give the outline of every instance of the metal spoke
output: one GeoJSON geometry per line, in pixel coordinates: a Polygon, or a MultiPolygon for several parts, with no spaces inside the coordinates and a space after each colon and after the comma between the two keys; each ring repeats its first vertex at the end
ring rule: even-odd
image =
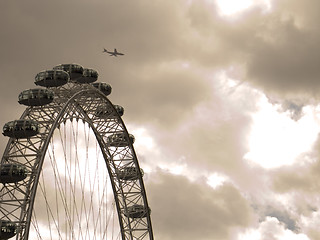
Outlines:
{"type": "MultiPolygon", "coordinates": [[[[9,140],[0,163],[0,172],[9,167],[25,169],[25,176],[21,179],[11,171],[9,180],[1,180],[0,187],[0,220],[12,222],[16,226],[14,234],[17,240],[26,240],[30,237],[43,240],[52,239],[87,239],[98,240],[107,239],[138,240],[153,239],[150,211],[143,182],[142,174],[138,171],[140,167],[129,135],[119,113],[101,89],[102,84],[94,85],[87,83],[79,83],[75,80],[71,80],[63,85],[53,85],[47,88],[54,96],[51,101],[45,100],[47,104],[29,105],[20,118],[21,122],[28,120],[38,124],[39,132],[34,135],[13,135],[9,140]],[[131,179],[124,175],[126,169],[136,169],[135,175],[131,179]],[[114,201],[110,201],[108,190],[112,193],[114,201]]],[[[65,76],[74,76],[70,69],[81,69],[80,65],[60,65],[69,69],[68,73],[59,68],[43,72],[36,78],[36,82],[41,80],[41,76],[51,76],[47,81],[55,80],[56,72],[65,76]]],[[[14,134],[18,134],[19,128],[16,129],[14,134]]],[[[19,134],[28,134],[26,130],[19,134]]],[[[33,90],[38,93],[44,90],[33,90]]],[[[33,97],[30,101],[37,102],[33,97]]]]}

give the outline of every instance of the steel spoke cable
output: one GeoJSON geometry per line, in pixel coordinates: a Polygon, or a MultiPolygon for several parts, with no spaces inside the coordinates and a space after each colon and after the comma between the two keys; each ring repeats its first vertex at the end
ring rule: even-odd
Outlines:
{"type": "MultiPolygon", "coordinates": [[[[99,205],[98,214],[96,221],[94,225],[95,225],[94,228],[96,231],[98,223],[99,220],[99,226],[100,224],[99,228],[101,233],[102,226],[101,228],[101,207],[102,208],[104,209],[103,205],[104,203],[105,191],[103,191],[103,193],[101,197],[99,205]]],[[[105,185],[107,185],[107,178],[105,181],[105,185]]],[[[104,219],[104,215],[102,213],[103,218],[102,219],[104,219]]],[[[100,194],[99,195],[100,197],[100,194]]]]}
{"type": "MultiPolygon", "coordinates": [[[[64,144],[64,148],[63,148],[65,152],[64,153],[64,190],[63,188],[66,204],[66,206],[68,206],[67,193],[67,186],[66,188],[67,182],[67,164],[67,156],[68,154],[67,149],[68,145],[67,147],[68,142],[67,138],[66,123],[67,122],[64,122],[63,126],[64,132],[63,130],[64,144]]],[[[63,224],[65,225],[65,234],[67,237],[67,224],[63,224]]],[[[70,221],[71,223],[71,220],[70,221]]]]}
{"type": "MultiPolygon", "coordinates": [[[[55,197],[56,205],[56,212],[58,227],[59,230],[60,228],[59,212],[59,208],[58,193],[59,193],[58,190],[59,187],[56,179],[54,182],[55,197]]],[[[50,148],[48,148],[52,150],[52,156],[55,160],[55,154],[54,147],[53,136],[50,140],[50,148]]],[[[50,159],[50,163],[53,170],[54,169],[54,168],[53,163],[53,162],[56,163],[56,160],[52,161],[50,153],[51,152],[47,150],[47,153],[50,159]]],[[[54,172],[56,170],[54,170],[52,171],[54,172]]]]}
{"type": "MultiPolygon", "coordinates": [[[[82,230],[81,221],[82,215],[81,211],[79,214],[77,206],[75,191],[74,193],[73,189],[75,189],[71,187],[72,191],[73,202],[73,206],[75,206],[75,211],[78,218],[79,228],[78,235],[79,233],[82,237],[82,230]]],[[[66,171],[65,182],[68,177],[70,184],[72,181],[71,176],[70,172],[71,172],[69,168],[66,159],[65,169],[66,167],[66,171]]],[[[62,141],[63,145],[67,145],[65,144],[67,143],[62,141]]],[[[71,222],[70,220],[70,228],[72,224],[71,225],[72,220],[71,222]]],[[[70,212],[68,210],[68,212],[70,215],[71,216],[70,212]]],[[[66,154],[63,155],[66,156],[66,154]]],[[[61,133],[60,136],[62,135],[61,133]]],[[[72,232],[74,231],[73,229],[72,232]]],[[[76,144],[75,146],[77,146],[76,144]]],[[[65,147],[64,149],[66,149],[65,147]]],[[[73,232],[72,234],[74,234],[73,232]]],[[[77,154],[77,151],[76,152],[77,154]]],[[[77,157],[76,158],[77,160],[77,157]]]]}
{"type": "MultiPolygon", "coordinates": [[[[83,200],[82,199],[83,204],[81,204],[81,209],[84,204],[85,212],[86,214],[85,199],[83,196],[83,200]]],[[[85,180],[83,183],[81,179],[81,184],[79,185],[84,186],[85,186],[85,180]]],[[[81,190],[83,195],[84,195],[84,189],[82,186],[82,190],[81,190]]],[[[82,219],[82,210],[80,214],[81,218],[82,219]]],[[[86,219],[88,219],[87,214],[86,215],[86,219]]],[[[85,173],[85,179],[87,175],[85,173]]],[[[78,160],[79,160],[77,157],[75,158],[78,160]]],[[[80,165],[78,161],[78,166],[80,165]]],[[[83,221],[81,220],[80,220],[81,223],[83,221]]],[[[77,153],[77,149],[75,152],[77,153]]],[[[79,171],[80,175],[81,177],[81,174],[79,171]]],[[[74,145],[77,146],[77,144],[74,145]]],[[[88,221],[87,222],[88,224],[88,221]]]]}
{"type": "MultiPolygon", "coordinates": [[[[86,129],[85,124],[83,124],[84,130],[85,148],[86,146],[85,152],[86,150],[85,159],[85,178],[89,177],[89,183],[91,186],[90,179],[90,171],[88,165],[87,167],[88,160],[87,162],[88,156],[88,149],[89,137],[89,133],[86,132],[87,128],[86,129]],[[86,175],[88,174],[89,176],[86,175]]],[[[88,226],[89,224],[90,206],[89,207],[89,212],[88,214],[86,206],[85,191],[85,185],[84,188],[82,190],[83,195],[84,209],[85,214],[86,228],[86,234],[85,232],[86,239],[89,232],[88,226]]]]}
{"type": "MultiPolygon", "coordinates": [[[[66,205],[64,201],[63,200],[65,199],[64,192],[63,190],[61,177],[57,169],[57,163],[55,155],[53,150],[53,153],[51,157],[50,151],[48,155],[50,160],[51,166],[52,167],[55,181],[55,188],[59,191],[55,190],[56,194],[55,193],[56,199],[55,197],[56,203],[56,204],[59,208],[59,199],[61,200],[64,210],[64,211],[66,214],[67,220],[69,220],[70,221],[68,217],[68,213],[66,205]]],[[[60,223],[60,211],[56,211],[57,219],[55,222],[57,222],[56,227],[57,230],[59,234],[59,236],[61,236],[60,229],[61,224],[60,223]]]]}
{"type": "MultiPolygon", "coordinates": [[[[86,176],[82,176],[80,162],[79,163],[78,147],[79,146],[75,145],[75,155],[76,153],[75,160],[75,176],[79,175],[79,177],[80,185],[79,183],[80,188],[81,200],[80,205],[80,209],[77,208],[79,207],[75,207],[75,209],[77,213],[78,217],[78,221],[79,227],[80,230],[78,234],[78,239],[79,237],[81,232],[81,236],[83,234],[82,231],[82,219],[83,213],[82,215],[83,201],[83,185],[85,180],[83,180],[83,177],[86,178],[84,177],[86,176]]],[[[75,185],[74,188],[75,189],[77,189],[75,185]]],[[[76,191],[73,192],[76,193],[76,191]]],[[[77,204],[74,205],[77,206],[77,204]]],[[[76,204],[76,201],[75,202],[76,204]]]]}
{"type": "MultiPolygon", "coordinates": [[[[64,188],[63,187],[63,180],[61,180],[60,172],[58,168],[56,158],[54,153],[56,152],[54,151],[53,150],[54,160],[51,158],[50,157],[51,161],[50,160],[53,170],[53,172],[55,176],[55,180],[57,183],[58,188],[60,196],[65,212],[69,224],[71,227],[71,222],[70,211],[67,205],[67,202],[64,188]]],[[[61,134],[59,130],[60,140],[62,141],[62,145],[64,145],[64,143],[61,138],[61,134]]],[[[65,151],[64,151],[63,155],[66,156],[65,151]]],[[[66,177],[65,175],[64,180],[66,177]]],[[[65,149],[64,146],[63,149],[65,149]]]]}
{"type": "MultiPolygon", "coordinates": [[[[48,204],[48,200],[44,189],[43,190],[43,186],[40,184],[39,183],[40,190],[43,196],[44,196],[44,200],[46,205],[46,210],[47,210],[49,214],[47,215],[49,215],[48,218],[49,218],[51,214],[51,216],[53,219],[54,220],[54,216],[49,203],[48,204]]],[[[57,228],[57,224],[56,221],[54,221],[53,222],[56,226],[57,228]]],[[[61,239],[62,239],[60,232],[58,232],[61,239]]],[[[50,225],[50,220],[48,224],[50,225]]]]}
{"type": "MultiPolygon", "coordinates": [[[[47,200],[46,195],[47,197],[46,191],[45,184],[44,180],[43,171],[41,173],[41,177],[43,186],[43,195],[45,196],[46,202],[46,210],[48,219],[48,223],[50,235],[50,239],[52,239],[52,231],[51,227],[50,218],[49,211],[50,205],[47,204],[47,200]]],[[[40,186],[40,182],[39,184],[41,189],[42,189],[41,184],[40,186]]],[[[50,211],[51,213],[51,209],[50,211]]]]}
{"type": "MultiPolygon", "coordinates": [[[[74,155],[75,153],[74,159],[75,163],[78,156],[78,121],[76,121],[76,129],[74,129],[74,126],[72,122],[72,135],[75,143],[74,146],[74,155]]],[[[74,173],[73,171],[74,177],[72,191],[75,193],[72,195],[76,196],[77,177],[76,166],[76,164],[74,164],[74,173]]],[[[75,218],[75,215],[77,204],[73,204],[72,211],[72,217],[73,217],[72,221],[74,222],[75,218]]],[[[71,162],[71,160],[69,161],[71,162]]],[[[71,165],[71,163],[69,164],[71,165]]]]}
{"type": "MultiPolygon", "coordinates": [[[[102,195],[101,200],[100,198],[98,213],[97,220],[94,224],[94,231],[97,231],[98,224],[97,223],[99,219],[101,220],[100,213],[101,215],[101,207],[103,203],[104,202],[100,202],[103,201],[104,197],[104,195],[102,195]]],[[[100,154],[97,141],[95,143],[95,153],[97,157],[100,154]]],[[[100,189],[100,184],[98,184],[98,196],[101,196],[100,189]]],[[[101,232],[101,222],[100,220],[99,222],[99,228],[101,232]]],[[[106,180],[107,180],[106,176],[105,178],[102,178],[106,180]]]]}
{"type": "MultiPolygon", "coordinates": [[[[103,199],[103,196],[100,195],[100,179],[107,179],[106,175],[100,176],[100,170],[101,170],[100,166],[100,162],[102,163],[101,158],[100,160],[101,154],[100,150],[99,152],[98,149],[98,145],[96,140],[95,142],[95,160],[96,162],[94,174],[93,185],[91,184],[90,183],[91,193],[91,199],[92,217],[93,223],[95,222],[95,219],[99,220],[100,214],[101,204],[102,206],[101,200],[104,200],[103,199]],[[94,199],[97,201],[98,205],[99,208],[97,209],[94,208],[93,201],[94,196],[97,196],[97,199],[94,199]],[[97,215],[95,217],[95,211],[98,211],[97,215]],[[97,195],[96,193],[97,191],[94,190],[98,189],[98,193],[97,195]],[[102,199],[100,200],[99,198],[101,198],[102,199]]],[[[93,233],[94,239],[96,239],[96,225],[97,224],[93,224],[94,234],[93,233]]],[[[90,135],[93,136],[93,133],[90,135]]]]}
{"type": "Polygon", "coordinates": [[[38,238],[42,240],[42,236],[41,236],[38,223],[36,215],[36,213],[37,212],[33,211],[33,219],[31,221],[32,226],[33,226],[38,237],[38,238]]]}
{"type": "MultiPolygon", "coordinates": [[[[96,151],[95,158],[96,163],[95,168],[93,180],[93,184],[91,180],[91,176],[89,173],[90,196],[89,217],[91,212],[92,212],[92,222],[96,221],[95,220],[95,207],[94,209],[95,204],[93,204],[94,197],[96,194],[99,198],[99,195],[97,195],[95,189],[97,183],[97,188],[99,189],[100,182],[99,181],[99,169],[100,171],[99,164],[99,155],[96,151]]],[[[93,236],[95,240],[96,238],[96,231],[94,228],[94,232],[93,236]]],[[[91,165],[87,158],[86,161],[88,161],[90,167],[91,165]]],[[[91,137],[93,134],[94,133],[91,133],[91,137]]],[[[88,145],[89,147],[89,142],[88,145]]],[[[95,146],[96,148],[96,145],[95,146]]]]}
{"type": "MultiPolygon", "coordinates": [[[[87,141],[85,145],[86,145],[86,156],[85,160],[88,170],[89,191],[90,194],[87,195],[90,197],[90,201],[88,209],[89,209],[88,213],[87,230],[88,234],[90,234],[90,230],[89,225],[90,221],[90,217],[91,213],[93,218],[94,216],[93,207],[92,203],[93,197],[92,183],[91,174],[91,165],[89,159],[89,154],[90,138],[91,134],[90,133],[90,127],[85,128],[88,130],[87,135],[86,141],[87,141]]],[[[93,183],[94,184],[95,184],[94,180],[93,183]]],[[[93,237],[95,237],[94,235],[93,237]]]]}
{"type": "MultiPolygon", "coordinates": [[[[89,133],[86,132],[87,129],[84,123],[83,128],[84,126],[85,142],[85,156],[84,165],[86,170],[87,168],[88,176],[88,180],[86,181],[89,181],[90,190],[91,192],[91,184],[90,173],[90,169],[88,163],[88,157],[89,139],[89,133]]],[[[86,216],[86,239],[89,232],[89,221],[90,217],[91,203],[89,203],[88,212],[86,216]]]]}
{"type": "MultiPolygon", "coordinates": [[[[81,167],[80,167],[78,151],[78,145],[76,144],[74,144],[75,150],[75,163],[74,172],[75,178],[74,182],[77,183],[77,178],[75,177],[79,174],[80,187],[81,185],[82,187],[82,175],[80,171],[81,167]],[[77,171],[78,168],[78,173],[77,171]]],[[[83,234],[82,231],[82,214],[80,209],[80,214],[79,216],[78,208],[76,202],[77,201],[73,201],[76,203],[73,206],[73,211],[75,211],[77,212],[79,228],[81,231],[81,235],[83,234]]],[[[79,123],[77,120],[77,127],[76,132],[72,131],[72,132],[73,133],[75,140],[76,138],[78,143],[79,123]]],[[[75,183],[73,189],[74,193],[75,197],[76,195],[77,189],[75,183]]],[[[80,231],[79,230],[78,237],[79,238],[80,231]]],[[[82,202],[81,204],[81,209],[82,207],[82,202]]]]}
{"type": "Polygon", "coordinates": [[[80,84],[73,82],[69,82],[62,87],[49,88],[55,93],[54,103],[44,107],[29,107],[20,119],[30,119],[39,120],[41,132],[37,137],[9,141],[1,164],[8,162],[14,164],[21,163],[34,173],[35,178],[29,177],[19,186],[9,184],[8,188],[1,188],[7,193],[0,200],[10,213],[4,216],[12,221],[14,215],[21,215],[21,220],[18,226],[19,230],[17,239],[24,240],[28,239],[30,223],[35,231],[33,236],[39,239],[74,239],[99,240],[112,238],[118,239],[117,235],[127,240],[141,240],[145,235],[153,240],[150,216],[147,217],[148,224],[143,221],[123,216],[124,212],[130,204],[143,204],[147,207],[147,203],[142,180],[139,175],[139,184],[125,184],[115,175],[117,170],[122,171],[125,167],[138,166],[136,158],[131,164],[127,161],[135,156],[134,152],[130,153],[124,148],[112,148],[107,143],[109,135],[127,131],[121,119],[114,120],[104,119],[96,114],[99,107],[105,104],[112,108],[112,103],[101,93],[88,84],[80,84]],[[79,124],[69,123],[72,118],[86,121],[84,135],[84,139],[79,130],[79,124]],[[107,166],[102,167],[97,149],[98,142],[107,166]],[[108,175],[112,187],[112,191],[115,202],[109,201],[108,186],[109,188],[108,175]],[[29,183],[32,187],[31,202],[27,202],[29,191],[24,190],[29,183]],[[32,211],[26,214],[19,214],[22,209],[18,204],[32,211]],[[115,204],[120,227],[115,227],[115,204]],[[54,137],[57,141],[52,141],[53,150],[48,149],[49,141],[54,137]],[[39,205],[34,202],[38,185],[39,205]],[[29,221],[32,215],[33,206],[35,207],[33,222],[29,221]],[[91,137],[90,126],[94,132],[95,142],[91,137]],[[48,164],[43,164],[46,151],[48,164]],[[147,232],[143,232],[142,226],[148,226],[147,232]],[[96,145],[96,154],[94,155],[93,141],[96,145]],[[35,208],[43,206],[43,211],[35,208]],[[60,128],[59,133],[53,131],[60,128]],[[48,167],[45,171],[41,166],[48,167]],[[47,222],[48,226],[42,224],[47,222]]]}
{"type": "MultiPolygon", "coordinates": [[[[84,195],[85,191],[84,192],[86,179],[87,170],[88,169],[84,168],[84,173],[82,177],[81,167],[78,156],[76,159],[77,162],[75,163],[78,164],[78,171],[80,183],[81,198],[80,211],[80,218],[79,223],[82,228],[82,219],[84,214],[85,220],[87,219],[87,213],[85,199],[84,195]]],[[[78,152],[77,150],[76,152],[78,152]]],[[[84,234],[86,234],[85,232],[84,234]]]]}
{"type": "MultiPolygon", "coordinates": [[[[104,232],[103,237],[102,239],[106,239],[105,238],[108,234],[107,235],[108,229],[108,227],[111,219],[113,219],[112,226],[116,225],[114,223],[114,211],[113,211],[115,208],[115,201],[110,205],[112,205],[111,210],[109,213],[109,215],[107,215],[107,223],[104,228],[104,232]]],[[[112,234],[111,238],[114,239],[113,236],[113,232],[114,228],[112,228],[112,234]]]]}
{"type": "MultiPolygon", "coordinates": [[[[112,228],[112,240],[114,237],[114,228],[112,228]]],[[[113,210],[113,214],[112,218],[113,222],[113,227],[114,225],[114,220],[115,222],[114,217],[114,212],[113,210]]]]}
{"type": "MultiPolygon", "coordinates": [[[[77,177],[76,160],[78,157],[78,145],[76,144],[74,145],[75,151],[75,157],[74,161],[75,159],[74,170],[74,181],[73,190],[76,196],[77,177]]],[[[73,127],[72,131],[73,129],[72,133],[76,142],[78,142],[79,125],[79,121],[76,121],[76,127],[75,131],[73,127]]],[[[72,207],[73,215],[72,213],[73,217],[73,220],[74,222],[75,207],[78,205],[74,204],[73,205],[73,209],[72,207]]]]}
{"type": "MultiPolygon", "coordinates": [[[[71,177],[69,171],[68,171],[70,167],[70,171],[71,173],[72,163],[71,165],[72,157],[72,144],[76,144],[77,143],[73,142],[71,136],[70,131],[65,134],[69,137],[67,143],[69,143],[69,148],[68,146],[69,152],[69,158],[65,160],[66,164],[66,168],[67,170],[66,172],[69,176],[69,180],[71,177]],[[68,167],[68,159],[70,160],[69,161],[69,167],[68,167]]],[[[69,200],[68,204],[69,208],[71,208],[72,205],[71,204],[72,199],[71,196],[71,192],[70,192],[72,187],[70,187],[72,183],[71,180],[67,181],[67,177],[65,178],[66,186],[66,191],[69,190],[68,192],[69,200]],[[68,184],[68,189],[67,187],[68,184]]],[[[74,228],[73,224],[72,224],[73,222],[74,221],[70,220],[70,224],[71,224],[73,225],[69,227],[72,228],[74,228]]],[[[73,128],[73,124],[69,122],[68,122],[71,127],[67,129],[73,128]]],[[[68,237],[68,228],[66,225],[66,234],[68,237]]],[[[72,210],[70,209],[70,218],[72,216],[71,214],[72,210]]],[[[70,233],[71,235],[71,230],[70,233]]],[[[67,127],[67,124],[66,125],[67,127]]]]}

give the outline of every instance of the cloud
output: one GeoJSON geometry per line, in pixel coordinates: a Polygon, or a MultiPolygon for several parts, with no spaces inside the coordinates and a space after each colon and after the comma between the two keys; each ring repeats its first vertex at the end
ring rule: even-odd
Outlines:
{"type": "Polygon", "coordinates": [[[319,190],[319,183],[318,174],[320,166],[319,159],[319,145],[320,141],[319,136],[317,140],[314,144],[312,149],[308,152],[300,156],[299,160],[300,160],[297,164],[281,169],[276,170],[272,173],[273,183],[274,190],[281,193],[302,191],[306,193],[317,193],[319,190]]]}
{"type": "Polygon", "coordinates": [[[267,216],[276,218],[279,222],[283,223],[287,229],[289,229],[292,231],[298,230],[297,228],[296,221],[286,212],[281,211],[283,210],[272,208],[274,207],[269,206],[266,210],[265,215],[267,216]]]}
{"type": "Polygon", "coordinates": [[[242,66],[246,69],[246,74],[243,79],[262,89],[270,94],[284,94],[289,95],[300,94],[305,95],[311,92],[315,97],[319,88],[318,80],[319,70],[316,63],[318,62],[319,56],[317,45],[320,36],[316,28],[313,28],[314,23],[308,22],[312,19],[316,22],[314,11],[312,9],[310,18],[307,14],[311,8],[318,4],[314,1],[307,1],[307,4],[294,1],[294,3],[286,1],[278,1],[273,3],[272,10],[274,11],[264,12],[259,8],[252,8],[246,11],[235,21],[230,21],[217,15],[215,7],[207,7],[204,2],[197,3],[190,7],[188,16],[190,20],[192,29],[199,35],[200,49],[198,59],[204,65],[213,68],[219,66],[237,65],[242,66]],[[299,23],[304,21],[304,25],[299,23]]]}
{"type": "Polygon", "coordinates": [[[260,223],[258,228],[257,229],[253,229],[240,236],[239,240],[249,240],[253,239],[258,240],[311,240],[305,234],[299,233],[295,233],[290,230],[285,228],[284,225],[279,222],[277,218],[271,217],[267,217],[264,221],[260,223]]]}
{"type": "Polygon", "coordinates": [[[316,66],[319,56],[317,44],[320,36],[318,31],[312,27],[313,23],[309,23],[299,24],[307,18],[309,21],[314,18],[313,12],[310,8],[319,4],[314,1],[307,1],[307,4],[296,1],[279,1],[279,3],[274,3],[274,11],[262,17],[260,23],[259,29],[256,29],[249,50],[250,55],[247,67],[248,78],[254,83],[262,87],[268,91],[289,94],[312,94],[317,97],[317,90],[319,89],[318,78],[320,72],[316,66]],[[312,16],[307,16],[309,9],[312,16]]]}
{"type": "Polygon", "coordinates": [[[154,227],[155,237],[163,239],[220,239],[229,239],[229,236],[235,228],[243,228],[249,225],[252,220],[252,213],[248,203],[234,186],[226,184],[214,190],[206,184],[202,182],[190,182],[187,178],[170,174],[163,172],[159,172],[147,183],[149,201],[152,208],[152,218],[154,227]]]}
{"type": "Polygon", "coordinates": [[[284,198],[287,206],[286,209],[290,210],[290,215],[294,218],[300,231],[306,233],[312,239],[317,239],[319,235],[318,227],[315,226],[319,219],[319,205],[320,203],[318,198],[319,188],[319,181],[318,177],[319,169],[319,138],[314,145],[312,151],[309,152],[301,156],[296,164],[283,168],[277,169],[270,174],[270,178],[272,179],[272,189],[280,198],[284,198]]]}
{"type": "Polygon", "coordinates": [[[191,69],[183,67],[182,63],[176,62],[171,62],[156,66],[155,65],[151,71],[150,66],[147,67],[147,73],[140,76],[131,76],[125,87],[119,90],[116,86],[115,89],[114,95],[117,95],[117,92],[121,92],[117,98],[117,102],[125,103],[126,118],[128,112],[131,121],[140,122],[149,121],[157,125],[168,127],[176,126],[189,115],[193,112],[194,108],[200,103],[210,98],[211,93],[207,86],[205,81],[202,80],[203,76],[200,74],[195,72],[191,69]],[[128,96],[134,97],[135,101],[128,101],[128,96]]]}
{"type": "MultiPolygon", "coordinates": [[[[4,10],[0,17],[2,36],[0,67],[3,86],[0,90],[1,111],[0,124],[20,117],[24,107],[17,104],[17,97],[21,90],[35,87],[33,78],[38,72],[61,63],[75,62],[99,70],[99,81],[111,83],[113,89],[110,100],[125,107],[124,121],[132,126],[144,128],[154,144],[147,150],[142,141],[137,149],[140,162],[147,167],[147,190],[153,210],[155,233],[165,239],[181,238],[206,239],[207,234],[217,239],[232,239],[234,229],[255,228],[251,219],[254,214],[264,220],[256,227],[265,239],[289,236],[300,240],[307,238],[292,231],[299,228],[315,240],[318,232],[305,224],[317,219],[319,181],[317,175],[319,168],[317,151],[302,155],[291,167],[267,170],[248,162],[244,157],[249,150],[248,140],[253,121],[253,116],[259,109],[257,102],[261,94],[267,95],[270,102],[297,122],[303,118],[309,105],[318,101],[319,82],[318,19],[319,0],[287,0],[273,1],[269,12],[259,7],[249,8],[235,17],[222,17],[213,1],[129,1],[59,1],[46,3],[36,0],[26,2],[2,1],[0,7],[4,10]],[[206,185],[206,177],[214,173],[226,176],[227,180],[215,190],[206,185]],[[110,49],[116,48],[126,54],[122,57],[112,58],[102,53],[103,47],[110,49]],[[178,177],[163,172],[159,169],[181,168],[178,177]],[[293,211],[281,209],[286,201],[293,211]],[[247,205],[257,205],[257,209],[252,209],[247,205]]],[[[7,138],[2,138],[0,148],[4,149],[7,138]]],[[[273,139],[280,139],[276,133],[273,139]]]]}

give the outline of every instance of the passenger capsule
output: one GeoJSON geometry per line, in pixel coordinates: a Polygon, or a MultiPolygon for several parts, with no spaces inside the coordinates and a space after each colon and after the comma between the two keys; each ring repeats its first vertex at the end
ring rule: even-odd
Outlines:
{"type": "MultiPolygon", "coordinates": [[[[118,115],[116,113],[115,115],[113,108],[109,105],[107,104],[103,106],[99,106],[96,111],[96,116],[103,118],[114,118],[118,115]]],[[[122,106],[118,105],[114,105],[114,107],[117,113],[121,116],[124,114],[124,108],[122,106]]]]}
{"type": "Polygon", "coordinates": [[[20,138],[28,138],[37,135],[39,132],[39,128],[38,123],[32,120],[20,119],[22,120],[19,120],[11,121],[5,124],[3,128],[3,135],[6,136],[13,138],[19,139],[20,138]]]}
{"type": "Polygon", "coordinates": [[[97,71],[92,69],[84,68],[83,71],[83,75],[79,78],[78,78],[75,80],[79,83],[92,83],[96,81],[97,81],[98,77],[98,73],[97,71]]]}
{"type": "Polygon", "coordinates": [[[136,205],[130,206],[126,209],[128,210],[124,212],[124,215],[131,218],[143,218],[148,216],[148,212],[149,214],[151,211],[151,209],[149,207],[148,209],[142,205],[134,204],[136,205]]]}
{"type": "Polygon", "coordinates": [[[54,98],[54,94],[51,90],[36,88],[38,89],[33,89],[25,90],[19,94],[19,98],[18,102],[21,104],[28,106],[42,106],[48,104],[52,102],[54,98]]]}
{"type": "Polygon", "coordinates": [[[140,173],[142,177],[144,173],[142,169],[139,170],[141,171],[137,171],[137,169],[138,168],[130,166],[132,167],[126,167],[120,170],[116,170],[117,174],[117,175],[119,178],[119,179],[127,181],[128,180],[136,180],[140,177],[139,176],[140,173]]]}
{"type": "Polygon", "coordinates": [[[117,112],[120,116],[123,116],[124,112],[124,108],[122,106],[118,105],[114,105],[115,108],[117,112]]]}
{"type": "Polygon", "coordinates": [[[20,164],[12,163],[8,164],[3,164],[0,168],[0,183],[15,183],[24,180],[27,176],[27,171],[26,167],[20,164]]]}
{"type": "Polygon", "coordinates": [[[117,134],[113,134],[107,137],[107,140],[110,146],[115,147],[125,147],[130,145],[130,143],[133,144],[135,140],[134,136],[131,134],[129,134],[129,140],[127,137],[125,133],[115,133],[117,134]]]}
{"type": "Polygon", "coordinates": [[[14,223],[10,221],[6,220],[0,220],[0,240],[5,240],[14,237],[16,234],[17,229],[17,225],[14,223]]]}
{"type": "Polygon", "coordinates": [[[58,70],[48,70],[38,73],[35,77],[35,84],[40,86],[47,87],[56,87],[61,86],[67,83],[69,79],[69,75],[66,71],[58,70]]]}
{"type": "Polygon", "coordinates": [[[112,88],[109,84],[101,82],[96,82],[98,83],[93,83],[92,85],[103,93],[107,96],[111,93],[112,89],[112,88]]]}
{"type": "Polygon", "coordinates": [[[78,64],[61,64],[56,66],[52,69],[57,70],[61,70],[66,71],[69,75],[71,80],[76,80],[78,78],[82,77],[83,75],[84,70],[82,66],[78,64]]]}

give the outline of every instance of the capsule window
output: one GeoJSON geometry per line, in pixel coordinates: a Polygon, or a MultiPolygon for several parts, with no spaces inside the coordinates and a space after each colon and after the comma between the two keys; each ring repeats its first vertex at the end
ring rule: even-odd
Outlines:
{"type": "Polygon", "coordinates": [[[38,123],[34,121],[30,120],[14,120],[16,121],[12,121],[5,124],[3,128],[3,135],[16,138],[24,138],[33,136],[37,134],[39,129],[38,127],[38,123]]]}
{"type": "Polygon", "coordinates": [[[6,167],[2,169],[1,170],[1,176],[8,176],[10,173],[10,167],[6,167]]]}

